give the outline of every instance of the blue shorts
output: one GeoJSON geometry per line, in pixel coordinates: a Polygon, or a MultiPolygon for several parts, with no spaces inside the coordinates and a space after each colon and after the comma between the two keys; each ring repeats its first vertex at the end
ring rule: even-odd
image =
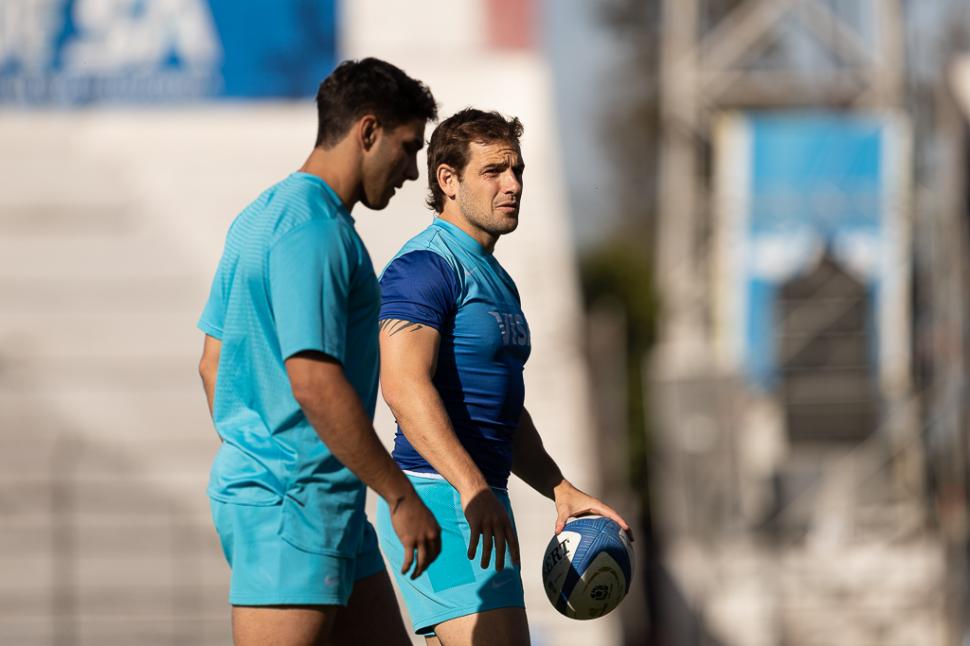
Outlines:
{"type": "MultiPolygon", "coordinates": [[[[475,559],[469,560],[467,554],[471,534],[462,509],[458,492],[445,480],[408,476],[418,494],[435,516],[442,530],[442,551],[427,570],[415,580],[400,573],[404,558],[403,547],[392,528],[388,505],[378,498],[377,525],[381,547],[392,568],[416,634],[433,635],[436,624],[450,619],[500,608],[525,607],[520,568],[512,563],[510,554],[507,549],[504,571],[496,572],[494,552],[487,569],[481,569],[482,540],[475,559]]],[[[506,491],[492,488],[494,492],[512,517],[511,505],[506,491]]]]}
{"type": "Polygon", "coordinates": [[[234,504],[210,500],[213,519],[231,572],[229,601],[232,605],[251,606],[274,605],[346,605],[356,581],[385,570],[373,527],[368,521],[365,525],[364,537],[356,557],[352,558],[325,555],[301,550],[282,539],[277,532],[280,526],[281,505],[261,506],[234,504]]]}

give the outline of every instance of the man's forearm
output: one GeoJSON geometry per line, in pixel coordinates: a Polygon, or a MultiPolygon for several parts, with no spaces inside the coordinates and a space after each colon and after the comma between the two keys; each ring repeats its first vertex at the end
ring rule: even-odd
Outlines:
{"type": "Polygon", "coordinates": [[[523,409],[513,448],[513,457],[512,472],[534,489],[543,495],[551,499],[555,499],[556,488],[565,482],[563,475],[557,464],[545,449],[541,439],[527,410],[523,409]]]}
{"type": "Polygon", "coordinates": [[[201,376],[209,410],[211,416],[213,415],[214,407],[214,399],[215,387],[217,376],[217,368],[210,371],[202,371],[201,376]]]}
{"type": "Polygon", "coordinates": [[[335,457],[392,506],[411,489],[411,485],[389,455],[377,436],[356,392],[346,379],[331,379],[321,385],[310,395],[297,398],[308,420],[335,457]]]}
{"type": "Polygon", "coordinates": [[[206,334],[204,338],[203,352],[199,362],[199,373],[202,380],[209,410],[212,417],[214,408],[214,400],[219,364],[221,353],[221,340],[206,334]]]}
{"type": "Polygon", "coordinates": [[[436,389],[429,378],[418,376],[403,378],[399,375],[394,385],[384,381],[384,395],[405,435],[412,445],[428,462],[443,477],[461,493],[473,493],[488,486],[484,477],[456,436],[444,406],[436,389]]]}

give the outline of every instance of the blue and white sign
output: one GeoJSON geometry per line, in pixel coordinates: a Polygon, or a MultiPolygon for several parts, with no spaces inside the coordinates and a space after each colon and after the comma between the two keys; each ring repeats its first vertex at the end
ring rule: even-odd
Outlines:
{"type": "Polygon", "coordinates": [[[906,226],[908,142],[902,121],[895,117],[824,112],[731,114],[720,121],[715,137],[716,159],[718,335],[732,364],[737,365],[752,384],[770,390],[776,375],[775,297],[781,284],[812,270],[827,251],[873,293],[873,317],[877,342],[874,368],[885,378],[908,369],[908,230],[906,226]]]}
{"type": "Polygon", "coordinates": [[[332,70],[337,60],[336,0],[1,0],[0,5],[0,103],[21,104],[85,105],[104,102],[147,103],[196,101],[214,98],[291,98],[313,96],[320,81],[332,70]]]}

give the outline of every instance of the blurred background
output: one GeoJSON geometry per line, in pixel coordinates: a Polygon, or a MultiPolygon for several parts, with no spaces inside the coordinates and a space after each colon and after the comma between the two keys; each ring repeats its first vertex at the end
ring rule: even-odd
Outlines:
{"type": "MultiPolygon", "coordinates": [[[[0,31],[0,644],[15,646],[229,644],[227,572],[209,517],[204,485],[217,444],[195,369],[203,337],[195,328],[230,220],[261,191],[301,165],[315,138],[315,87],[340,59],[375,55],[429,84],[445,117],[469,104],[521,117],[527,171],[521,225],[495,252],[519,284],[535,347],[526,371],[527,403],[550,450],[571,480],[617,507],[637,528],[637,572],[629,596],[613,615],[584,623],[556,614],[542,592],[540,563],[556,517],[551,503],[513,481],[531,631],[536,646],[607,644],[663,646],[964,646],[970,643],[970,567],[967,370],[970,117],[970,6],[963,0],[426,0],[401,3],[354,0],[1,0],[0,31]]],[[[426,173],[380,213],[354,212],[377,268],[433,217],[423,206],[426,173]]],[[[375,428],[389,443],[394,421],[380,405],[375,428]]]]}

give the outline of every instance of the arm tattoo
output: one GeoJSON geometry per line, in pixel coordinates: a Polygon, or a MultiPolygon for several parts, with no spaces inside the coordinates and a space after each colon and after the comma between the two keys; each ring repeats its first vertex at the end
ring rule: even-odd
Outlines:
{"type": "Polygon", "coordinates": [[[414,332],[423,328],[423,324],[418,323],[405,320],[393,319],[383,319],[379,324],[381,332],[382,331],[388,330],[388,336],[393,336],[398,333],[404,331],[414,332]]]}

